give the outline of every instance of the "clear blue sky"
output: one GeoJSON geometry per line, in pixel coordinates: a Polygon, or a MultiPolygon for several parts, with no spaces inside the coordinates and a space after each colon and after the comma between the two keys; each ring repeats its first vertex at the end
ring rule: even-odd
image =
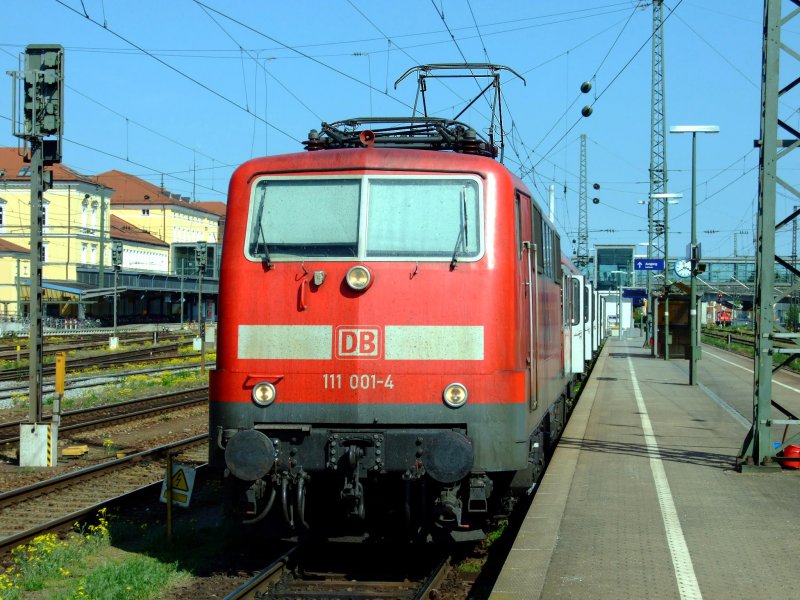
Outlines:
{"type": "MultiPolygon", "coordinates": [[[[567,252],[577,236],[580,134],[587,134],[590,244],[647,242],[646,199],[649,188],[652,6],[645,2],[602,0],[543,2],[516,0],[344,0],[287,2],[200,0],[6,0],[0,30],[0,67],[5,71],[17,69],[18,54],[30,43],[59,43],[66,48],[65,164],[89,176],[112,168],[129,172],[198,200],[223,200],[232,169],[253,156],[299,151],[310,128],[352,116],[409,115],[416,91],[413,77],[394,88],[394,80],[416,64],[472,61],[507,65],[525,77],[527,84],[504,76],[506,130],[514,126],[514,151],[508,143],[505,162],[516,171],[524,164],[528,184],[545,204],[548,185],[556,184],[556,218],[567,252]],[[583,96],[578,89],[582,81],[593,80],[593,91],[583,96]],[[593,103],[595,113],[583,120],[579,109],[593,103]]],[[[698,227],[705,256],[732,256],[734,231],[738,233],[740,254],[751,254],[756,209],[759,120],[763,3],[755,0],[671,0],[665,4],[666,125],[718,124],[722,133],[698,139],[698,227]]],[[[691,139],[689,135],[667,135],[669,191],[685,194],[679,205],[670,208],[670,254],[679,255],[689,240],[691,139]]],[[[452,117],[476,86],[431,86],[429,97],[435,116],[452,117]]],[[[17,145],[10,131],[11,96],[9,84],[0,90],[0,145],[17,145]]],[[[479,129],[487,127],[485,103],[462,117],[479,129]]],[[[784,193],[778,196],[778,215],[786,215],[796,201],[784,193]]],[[[791,228],[778,237],[779,248],[789,248],[791,228]]],[[[783,175],[798,186],[796,168],[783,175]]],[[[797,32],[784,31],[785,40],[797,42],[797,32]]],[[[798,128],[798,114],[788,107],[792,125],[798,128]]]]}

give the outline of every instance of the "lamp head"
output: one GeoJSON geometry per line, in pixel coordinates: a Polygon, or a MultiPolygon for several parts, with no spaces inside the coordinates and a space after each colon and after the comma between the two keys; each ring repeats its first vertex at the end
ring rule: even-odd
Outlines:
{"type": "Polygon", "coordinates": [[[719,133],[719,126],[707,125],[679,125],[679,126],[670,126],[670,133],[719,133]]]}

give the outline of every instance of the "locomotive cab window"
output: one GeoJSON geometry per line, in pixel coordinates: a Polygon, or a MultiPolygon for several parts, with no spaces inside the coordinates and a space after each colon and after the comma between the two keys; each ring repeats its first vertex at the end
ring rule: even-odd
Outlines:
{"type": "Polygon", "coordinates": [[[447,177],[396,177],[374,176],[362,178],[286,178],[261,180],[255,185],[249,220],[246,254],[249,258],[275,261],[365,259],[379,260],[400,259],[445,261],[478,260],[482,253],[483,217],[480,182],[472,179],[447,177]]]}
{"type": "Polygon", "coordinates": [[[250,237],[248,247],[250,256],[273,259],[286,259],[332,257],[356,257],[360,193],[360,182],[356,180],[321,181],[317,180],[269,180],[257,183],[254,198],[254,211],[251,216],[250,237]]]}

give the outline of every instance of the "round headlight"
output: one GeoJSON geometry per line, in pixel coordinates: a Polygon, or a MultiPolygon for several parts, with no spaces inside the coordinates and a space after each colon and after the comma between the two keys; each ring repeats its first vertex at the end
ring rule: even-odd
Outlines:
{"type": "Polygon", "coordinates": [[[368,288],[372,282],[372,278],[370,272],[366,267],[359,265],[349,268],[346,277],[346,282],[351,289],[358,291],[362,291],[368,288]]]}
{"type": "Polygon", "coordinates": [[[255,403],[260,406],[268,406],[276,399],[276,390],[274,385],[268,382],[262,382],[255,385],[252,392],[252,398],[255,403]]]}
{"type": "Polygon", "coordinates": [[[459,383],[452,383],[446,387],[443,393],[443,399],[446,405],[452,408],[458,408],[464,405],[468,398],[468,393],[466,387],[459,383]]]}

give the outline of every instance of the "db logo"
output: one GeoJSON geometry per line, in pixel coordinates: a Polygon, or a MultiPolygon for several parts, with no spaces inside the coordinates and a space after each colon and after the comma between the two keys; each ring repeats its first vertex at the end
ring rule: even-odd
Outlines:
{"type": "Polygon", "coordinates": [[[371,358],[375,359],[380,358],[381,353],[380,340],[380,329],[376,327],[366,328],[338,327],[336,338],[336,358],[342,359],[371,358]]]}

